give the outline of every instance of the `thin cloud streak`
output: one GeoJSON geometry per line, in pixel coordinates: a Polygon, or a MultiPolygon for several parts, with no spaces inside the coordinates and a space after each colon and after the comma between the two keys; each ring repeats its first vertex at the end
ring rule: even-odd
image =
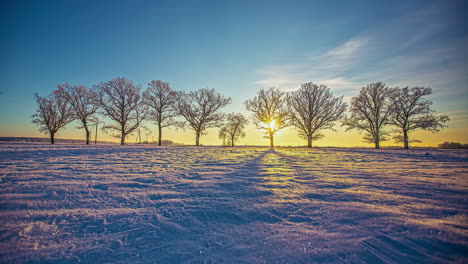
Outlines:
{"type": "Polygon", "coordinates": [[[282,65],[271,65],[259,70],[262,79],[255,83],[264,86],[275,86],[285,90],[297,89],[302,83],[309,82],[324,84],[346,96],[354,94],[363,86],[368,83],[378,81],[383,81],[392,86],[422,85],[433,87],[436,92],[447,94],[466,93],[466,88],[460,89],[468,80],[468,52],[464,49],[468,44],[467,38],[449,39],[438,43],[433,41],[443,30],[449,26],[443,18],[443,11],[434,6],[430,6],[391,21],[380,26],[361,33],[339,45],[328,50],[317,56],[307,57],[296,64],[282,65]],[[423,47],[421,43],[430,43],[423,47]],[[429,25],[426,21],[432,21],[429,25]]]}
{"type": "Polygon", "coordinates": [[[342,89],[355,88],[359,86],[350,79],[337,74],[338,72],[345,71],[349,68],[359,63],[359,55],[364,53],[370,38],[366,36],[359,36],[348,41],[334,48],[329,50],[318,56],[310,57],[301,63],[280,65],[270,65],[257,71],[266,78],[255,82],[259,85],[280,87],[283,90],[295,90],[303,83],[312,81],[342,89]]]}
{"type": "Polygon", "coordinates": [[[327,57],[333,60],[334,59],[345,59],[355,57],[366,47],[369,41],[369,37],[361,37],[363,36],[356,38],[352,39],[337,47],[329,51],[324,54],[324,57],[327,57]]]}

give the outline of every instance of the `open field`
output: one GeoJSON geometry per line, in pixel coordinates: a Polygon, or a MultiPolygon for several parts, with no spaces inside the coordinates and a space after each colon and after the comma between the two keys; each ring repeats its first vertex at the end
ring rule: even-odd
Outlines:
{"type": "Polygon", "coordinates": [[[340,263],[380,262],[389,263],[468,263],[468,150],[388,150],[329,148],[281,148],[271,151],[266,148],[177,147],[132,146],[104,145],[100,146],[6,143],[0,145],[0,263],[109,263],[309,263],[313,262],[340,263]]]}

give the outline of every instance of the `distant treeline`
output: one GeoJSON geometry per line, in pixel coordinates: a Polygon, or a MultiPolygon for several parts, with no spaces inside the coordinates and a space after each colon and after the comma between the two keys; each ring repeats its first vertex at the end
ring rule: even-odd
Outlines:
{"type": "Polygon", "coordinates": [[[455,142],[444,142],[443,144],[439,144],[438,147],[442,149],[468,149],[468,144],[463,144],[455,142]]]}
{"type": "MultiPolygon", "coordinates": [[[[27,137],[0,137],[0,142],[50,142],[49,138],[27,137]]],[[[81,144],[85,143],[85,140],[73,139],[55,139],[56,142],[60,143],[64,143],[81,144]]],[[[184,145],[180,143],[175,143],[174,141],[170,140],[162,140],[161,145],[184,145]]],[[[144,144],[158,144],[158,142],[157,141],[149,142],[145,141],[141,143],[144,144]]],[[[114,143],[116,142],[102,141],[98,141],[98,143],[114,143]]]]}
{"type": "Polygon", "coordinates": [[[171,140],[163,140],[162,139],[161,144],[158,144],[158,141],[147,141],[137,142],[134,144],[156,144],[166,146],[175,145],[185,145],[182,143],[177,143],[171,140]]]}
{"type": "MultiPolygon", "coordinates": [[[[50,139],[48,138],[28,137],[0,137],[0,141],[6,142],[4,141],[11,142],[50,142],[50,139]]],[[[81,144],[85,143],[85,140],[73,139],[56,139],[56,142],[65,143],[81,144]]],[[[101,141],[98,143],[102,143],[101,141]]],[[[107,142],[105,143],[109,143],[111,142],[107,142]]]]}

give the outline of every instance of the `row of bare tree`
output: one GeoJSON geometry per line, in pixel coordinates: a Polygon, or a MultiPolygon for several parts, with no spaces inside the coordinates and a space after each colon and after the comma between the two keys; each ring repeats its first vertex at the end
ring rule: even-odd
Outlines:
{"type": "Polygon", "coordinates": [[[153,121],[158,127],[159,136],[158,145],[162,144],[162,128],[170,126],[184,127],[188,126],[194,130],[196,135],[196,145],[199,145],[199,137],[206,133],[206,129],[220,126],[225,117],[219,110],[230,103],[232,99],[224,97],[213,89],[202,89],[186,93],[182,91],[178,92],[174,91],[167,82],[157,81],[151,81],[147,88],[142,94],[139,86],[135,85],[132,81],[125,78],[116,78],[112,80],[95,85],[92,90],[82,85],[59,84],[56,90],[46,97],[41,97],[36,93],[35,98],[39,108],[33,116],[33,122],[39,126],[41,131],[49,134],[52,145],[54,141],[54,135],[58,130],[74,120],[79,120],[86,133],[86,144],[89,144],[90,136],[90,126],[96,124],[97,120],[96,114],[101,114],[113,122],[105,125],[103,130],[119,138],[123,146],[127,136],[141,127],[144,120],[153,121]],[[186,122],[176,120],[177,115],[183,117],[186,122]]]}
{"type": "Polygon", "coordinates": [[[397,87],[391,88],[380,82],[370,84],[362,88],[359,95],[351,98],[350,116],[344,115],[348,105],[343,102],[343,97],[335,97],[327,86],[310,83],[305,83],[298,90],[287,93],[283,92],[276,88],[270,88],[266,90],[261,90],[255,98],[245,101],[246,108],[254,113],[254,121],[257,128],[264,129],[270,141],[270,146],[273,147],[274,134],[279,130],[288,126],[293,126],[299,131],[299,136],[307,140],[308,147],[312,147],[312,141],[319,139],[324,136],[323,131],[327,129],[334,130],[335,122],[341,120],[342,126],[346,126],[346,131],[355,129],[364,134],[364,141],[376,144],[375,148],[379,148],[382,141],[389,140],[388,136],[393,133],[393,138],[398,142],[403,142],[405,150],[409,148],[409,143],[419,141],[409,139],[409,132],[418,129],[434,132],[440,131],[449,119],[446,115],[436,116],[431,108],[432,102],[424,98],[432,93],[431,88],[423,87],[401,88],[397,87]]]}
{"type": "MultiPolygon", "coordinates": [[[[105,125],[103,130],[120,138],[121,144],[125,144],[125,138],[142,126],[142,122],[146,120],[154,122],[158,128],[158,145],[162,142],[162,129],[169,126],[191,128],[195,133],[197,147],[200,143],[200,137],[207,133],[208,128],[218,127],[223,144],[234,146],[235,142],[246,135],[244,130],[249,121],[242,114],[234,113],[226,115],[219,110],[231,103],[231,99],[225,97],[213,89],[201,89],[189,92],[174,91],[168,83],[159,80],[150,82],[146,90],[141,93],[139,87],[126,78],[117,78],[96,85],[91,89],[81,85],[60,84],[48,97],[34,96],[39,107],[33,117],[33,122],[39,126],[41,131],[49,134],[53,145],[55,132],[74,120],[79,120],[86,135],[86,145],[90,140],[90,127],[98,122],[97,113],[106,116],[112,123],[105,125]]],[[[430,108],[432,102],[423,98],[432,92],[430,88],[421,87],[405,88],[390,88],[379,82],[370,84],[363,88],[358,96],[351,98],[351,116],[344,116],[348,105],[343,102],[343,97],[335,97],[327,86],[310,83],[303,84],[300,89],[289,93],[283,92],[277,88],[261,89],[255,97],[244,102],[247,109],[253,113],[252,119],[257,128],[264,129],[272,147],[274,146],[274,136],[276,132],[288,126],[295,126],[301,137],[307,140],[308,147],[312,147],[312,141],[322,138],[326,129],[334,130],[335,122],[341,120],[347,130],[356,129],[365,133],[365,139],[375,143],[376,148],[380,148],[380,142],[386,140],[390,130],[385,127],[390,125],[400,128],[402,136],[394,137],[404,142],[405,149],[409,147],[409,132],[418,128],[435,132],[440,130],[448,120],[448,116],[435,116],[430,108]]]]}

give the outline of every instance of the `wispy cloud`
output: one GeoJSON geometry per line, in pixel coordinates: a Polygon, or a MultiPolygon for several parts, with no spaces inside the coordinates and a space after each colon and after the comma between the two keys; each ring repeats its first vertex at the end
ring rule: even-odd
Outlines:
{"type": "Polygon", "coordinates": [[[468,110],[466,109],[457,109],[459,110],[450,111],[446,113],[449,116],[451,121],[454,122],[462,122],[468,120],[468,110]]]}
{"type": "Polygon", "coordinates": [[[323,55],[326,57],[338,59],[345,59],[357,56],[369,42],[369,38],[367,37],[359,37],[350,40],[339,46],[330,50],[323,55]]]}
{"type": "Polygon", "coordinates": [[[434,87],[437,94],[456,94],[467,90],[466,83],[468,80],[468,51],[464,50],[468,43],[468,38],[463,38],[456,41],[447,42],[442,46],[418,50],[409,54],[394,56],[382,61],[375,69],[360,73],[358,78],[363,81],[374,79],[378,79],[384,81],[393,86],[411,86],[420,85],[434,87]]]}
{"type": "Polygon", "coordinates": [[[295,64],[266,66],[258,71],[261,78],[256,83],[262,86],[275,86],[285,90],[293,90],[298,88],[302,83],[309,82],[324,84],[347,96],[351,95],[367,83],[378,81],[383,81],[392,86],[420,85],[429,86],[435,88],[450,87],[442,90],[446,94],[464,91],[459,87],[468,81],[468,53],[464,47],[468,46],[467,38],[440,37],[444,30],[450,26],[438,7],[429,6],[362,32],[350,39],[315,56],[306,56],[295,64]]]}
{"type": "Polygon", "coordinates": [[[409,36],[402,46],[403,50],[417,44],[422,41],[438,33],[444,29],[445,25],[438,23],[430,23],[432,24],[423,25],[421,29],[409,36]]]}
{"type": "Polygon", "coordinates": [[[309,57],[296,64],[270,65],[263,68],[257,71],[265,78],[255,83],[266,86],[277,86],[284,90],[293,90],[298,88],[302,83],[312,81],[331,86],[335,88],[355,88],[357,84],[339,73],[345,71],[354,65],[359,64],[360,56],[364,53],[369,42],[369,37],[365,36],[358,36],[332,49],[326,51],[321,55],[309,57]]]}

